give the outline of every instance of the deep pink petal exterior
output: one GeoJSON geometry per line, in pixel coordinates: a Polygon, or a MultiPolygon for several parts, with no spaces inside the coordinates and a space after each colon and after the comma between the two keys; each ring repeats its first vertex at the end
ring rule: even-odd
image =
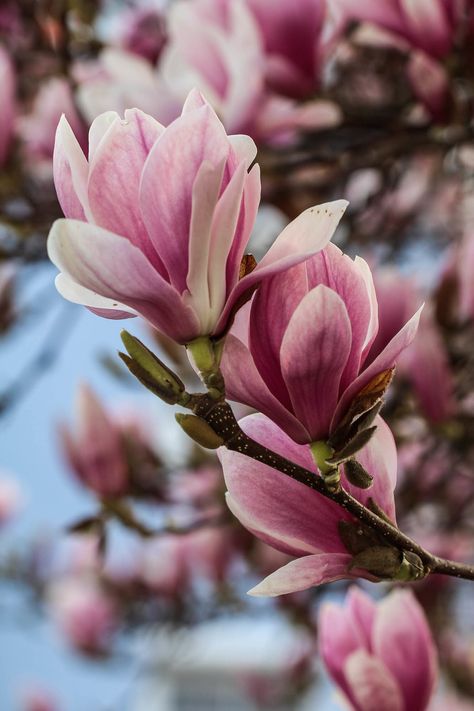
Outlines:
{"type": "MultiPolygon", "coordinates": [[[[290,555],[304,557],[305,562],[291,564],[281,572],[274,573],[263,587],[258,586],[256,594],[282,594],[343,577],[355,577],[363,571],[348,572],[348,568],[351,558],[340,538],[338,525],[341,520],[352,521],[351,516],[330,500],[289,476],[242,454],[222,448],[218,451],[228,491],[227,503],[233,513],[248,530],[268,544],[290,555]],[[292,583],[291,574],[295,570],[295,578],[292,583]],[[334,555],[334,567],[330,562],[334,555]]],[[[248,436],[293,462],[314,471],[317,476],[308,446],[296,444],[270,420],[262,415],[255,414],[241,420],[241,427],[248,436]]],[[[379,452],[380,462],[374,475],[383,480],[393,477],[394,472],[388,472],[383,445],[384,430],[381,426],[380,435],[374,434],[373,442],[381,435],[382,441],[379,447],[372,445],[372,460],[375,467],[375,452],[379,452]]],[[[393,495],[390,481],[372,493],[375,502],[393,512],[393,495]],[[386,496],[386,500],[379,499],[380,491],[386,496]]],[[[392,458],[392,452],[388,452],[388,459],[392,458]]]]}
{"type": "Polygon", "coordinates": [[[437,660],[435,648],[423,610],[411,591],[407,590],[396,590],[379,604],[374,624],[372,637],[373,643],[373,653],[381,659],[397,680],[402,691],[404,699],[404,711],[423,711],[427,706],[432,694],[436,677],[437,660]]]}

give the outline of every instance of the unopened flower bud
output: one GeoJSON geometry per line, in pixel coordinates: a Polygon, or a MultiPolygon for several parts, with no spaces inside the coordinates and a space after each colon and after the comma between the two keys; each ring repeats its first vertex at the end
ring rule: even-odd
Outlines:
{"type": "Polygon", "coordinates": [[[347,480],[354,486],[363,489],[369,488],[373,482],[373,478],[365,469],[361,464],[354,459],[350,459],[345,464],[344,469],[347,480]]]}
{"type": "Polygon", "coordinates": [[[124,330],[120,335],[129,355],[119,353],[119,355],[130,371],[141,383],[168,404],[177,404],[181,399],[185,391],[185,386],[178,376],[174,373],[138,339],[124,330]]]}
{"type": "Polygon", "coordinates": [[[175,418],[178,423],[188,436],[204,448],[215,449],[223,445],[224,441],[212,428],[207,422],[198,416],[188,414],[176,413],[175,418]]]}

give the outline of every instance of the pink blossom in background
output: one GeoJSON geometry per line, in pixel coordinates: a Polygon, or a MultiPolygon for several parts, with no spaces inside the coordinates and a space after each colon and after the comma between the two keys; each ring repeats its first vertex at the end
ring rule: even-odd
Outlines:
{"type": "Polygon", "coordinates": [[[347,19],[371,22],[401,37],[414,47],[422,50],[431,56],[439,59],[445,57],[451,50],[460,24],[468,7],[469,0],[415,0],[361,0],[357,3],[352,0],[336,0],[335,4],[345,15],[347,19]]]}
{"type": "Polygon", "coordinates": [[[114,601],[107,595],[94,578],[70,576],[62,579],[55,580],[50,586],[48,593],[49,609],[51,617],[62,634],[71,646],[79,651],[94,655],[107,653],[112,637],[118,626],[118,613],[114,601]]]}
{"type": "Polygon", "coordinates": [[[165,18],[166,0],[137,0],[117,13],[107,18],[107,39],[109,43],[116,44],[124,49],[144,58],[153,64],[157,61],[166,41],[166,22],[165,18]]]}
{"type": "Polygon", "coordinates": [[[190,579],[190,572],[187,557],[187,543],[186,536],[176,535],[164,535],[144,543],[140,557],[137,574],[142,583],[158,594],[171,597],[178,596],[187,589],[190,579]]]}
{"type": "Polygon", "coordinates": [[[18,512],[22,505],[23,497],[19,484],[9,475],[0,470],[0,528],[11,520],[18,512]]]}
{"type": "Polygon", "coordinates": [[[78,86],[76,93],[76,100],[82,112],[90,124],[102,113],[113,110],[122,115],[131,107],[136,107],[149,114],[166,125],[179,116],[182,106],[182,102],[165,82],[148,60],[117,47],[105,47],[95,61],[82,61],[75,64],[73,73],[78,86]]]}
{"type": "MultiPolygon", "coordinates": [[[[313,490],[267,465],[236,452],[221,447],[218,452],[228,490],[227,503],[232,512],[250,532],[268,544],[296,559],[270,575],[249,592],[254,595],[269,596],[282,595],[340,579],[364,576],[364,571],[348,571],[352,557],[345,547],[339,535],[338,526],[340,521],[353,521],[352,517],[337,505],[313,490]]],[[[396,481],[396,452],[393,436],[387,426],[379,416],[376,420],[377,429],[369,443],[358,455],[358,460],[374,478],[373,485],[365,491],[354,487],[342,475],[343,487],[365,505],[371,496],[391,519],[395,521],[393,492],[396,481]]],[[[240,425],[246,434],[273,451],[318,474],[308,447],[297,444],[264,415],[256,414],[242,419],[240,425]]]]}
{"type": "Polygon", "coordinates": [[[59,706],[54,696],[47,690],[35,685],[28,685],[28,687],[21,692],[21,711],[59,711],[59,706]]]}
{"type": "Polygon", "coordinates": [[[52,165],[56,130],[58,122],[62,115],[66,117],[82,148],[87,146],[87,134],[86,127],[75,106],[72,91],[69,83],[64,77],[54,77],[44,82],[40,87],[35,97],[30,113],[19,118],[17,125],[17,131],[22,143],[24,158],[31,173],[40,178],[52,179],[52,165]]]}
{"type": "Polygon", "coordinates": [[[0,44],[0,104],[2,108],[2,119],[0,123],[0,168],[4,165],[9,155],[10,150],[12,146],[15,116],[16,115],[15,102],[16,83],[14,69],[11,59],[7,51],[0,44]]]}
{"type": "Polygon", "coordinates": [[[261,280],[304,260],[327,244],[345,208],[345,201],[337,201],[319,210],[311,207],[285,228],[259,264],[250,274],[239,280],[240,263],[255,219],[260,197],[258,165],[247,171],[256,155],[255,143],[246,136],[228,137],[215,113],[198,92],[192,92],[187,99],[181,116],[166,128],[139,110],[127,110],[124,121],[112,111],[95,119],[90,132],[88,164],[65,119],[59,124],[55,153],[55,182],[60,203],[67,218],[54,223],[48,241],[49,256],[61,271],[56,281],[59,291],[69,300],[86,305],[102,316],[119,319],[140,315],[160,331],[179,343],[187,343],[202,335],[219,334],[224,331],[237,301],[256,287],[261,280]]]}
{"type": "Polygon", "coordinates": [[[265,53],[266,79],[270,87],[278,93],[295,98],[303,98],[311,95],[318,86],[325,46],[324,27],[327,21],[328,5],[325,0],[301,0],[297,2],[282,0],[276,3],[268,0],[245,0],[255,18],[262,36],[265,53]]]}
{"type": "MultiPolygon", "coordinates": [[[[440,422],[448,418],[455,410],[453,377],[449,365],[447,352],[430,303],[423,310],[418,331],[412,343],[401,356],[398,363],[398,370],[412,385],[423,412],[432,422],[440,422]]],[[[387,345],[422,301],[422,296],[414,281],[393,269],[382,268],[374,270],[374,280],[379,310],[379,329],[368,358],[372,357],[387,345]]]]}
{"type": "Polygon", "coordinates": [[[364,260],[358,257],[353,261],[334,245],[330,244],[311,259],[265,281],[254,298],[251,307],[245,310],[227,339],[222,364],[228,397],[253,407],[271,418],[296,442],[305,443],[328,438],[344,415],[356,394],[378,374],[394,366],[401,353],[414,338],[420,315],[419,311],[394,334],[391,340],[375,350],[371,347],[379,329],[377,301],[370,269],[364,260]]]}
{"type": "Polygon", "coordinates": [[[473,277],[474,263],[474,231],[468,228],[465,231],[461,242],[455,254],[454,265],[454,269],[458,284],[458,300],[459,316],[463,319],[467,319],[474,320],[474,281],[473,277]]]}
{"type": "Polygon", "coordinates": [[[250,128],[263,94],[265,63],[261,38],[256,22],[243,1],[239,0],[224,3],[206,0],[195,0],[191,3],[182,0],[173,3],[168,14],[169,42],[161,58],[160,67],[165,81],[182,100],[193,87],[197,87],[207,98],[229,132],[251,132],[250,128]]]}
{"type": "Polygon", "coordinates": [[[127,491],[128,483],[126,454],[119,427],[105,410],[95,394],[88,386],[82,385],[78,390],[75,409],[76,421],[73,427],[62,424],[60,428],[61,443],[66,457],[72,471],[82,484],[102,496],[120,496],[127,491]]]}
{"type": "Polygon", "coordinates": [[[352,588],[348,593],[343,607],[330,603],[323,605],[319,617],[319,636],[320,654],[330,675],[354,711],[424,711],[428,706],[437,677],[437,658],[435,646],[423,610],[410,590],[394,590],[377,604],[367,595],[357,588],[352,588]]]}

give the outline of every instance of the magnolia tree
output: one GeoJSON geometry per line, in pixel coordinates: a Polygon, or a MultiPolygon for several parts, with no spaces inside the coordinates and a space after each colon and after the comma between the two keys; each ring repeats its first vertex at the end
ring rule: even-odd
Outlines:
{"type": "MultiPolygon", "coordinates": [[[[287,703],[291,709],[312,684],[317,653],[347,705],[356,711],[413,711],[473,708],[472,629],[463,636],[459,601],[474,579],[472,553],[474,392],[472,348],[474,332],[473,131],[472,127],[474,6],[470,2],[277,0],[177,0],[168,4],[136,1],[126,8],[80,3],[20,7],[8,1],[0,12],[3,119],[0,135],[2,221],[5,233],[0,279],[0,333],[9,334],[19,315],[13,281],[25,262],[44,257],[46,252],[57,269],[56,288],[65,299],[108,319],[138,319],[148,345],[126,329],[121,332],[123,351],[108,368],[137,381],[172,408],[178,425],[196,445],[179,472],[156,447],[152,423],[139,412],[112,412],[86,383],[79,385],[74,419],[60,424],[58,438],[67,466],[96,502],[91,515],[71,523],[72,538],[50,545],[34,542],[28,551],[1,564],[0,572],[33,588],[58,629],[77,651],[99,659],[113,650],[119,632],[149,623],[195,624],[243,603],[242,579],[249,582],[249,595],[275,598],[275,610],[306,629],[306,645],[294,653],[273,688],[256,674],[240,681],[259,709],[287,703]],[[253,257],[247,243],[262,233],[261,197],[280,211],[282,231],[253,257]],[[110,554],[110,524],[115,521],[137,537],[130,559],[117,565],[110,554]],[[435,694],[440,668],[451,689],[435,694]],[[31,87],[33,59],[38,65],[39,86],[31,87]],[[343,606],[333,599],[347,592],[343,606]]],[[[1,410],[7,412],[58,349],[50,338],[31,365],[0,394],[1,410]]],[[[0,478],[0,525],[10,518],[22,498],[9,473],[0,478]]],[[[50,693],[34,687],[25,694],[24,709],[55,709],[50,693]]]]}

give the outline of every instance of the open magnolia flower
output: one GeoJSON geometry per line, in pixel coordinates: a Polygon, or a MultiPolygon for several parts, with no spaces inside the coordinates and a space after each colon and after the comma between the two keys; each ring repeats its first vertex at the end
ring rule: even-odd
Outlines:
{"type": "Polygon", "coordinates": [[[254,297],[251,307],[239,315],[239,321],[227,339],[222,364],[229,398],[253,407],[271,418],[296,442],[309,443],[328,438],[346,413],[354,398],[374,377],[394,366],[399,355],[414,338],[420,314],[419,310],[379,352],[371,351],[370,361],[367,357],[378,330],[378,307],[371,272],[365,261],[358,257],[353,261],[334,245],[330,245],[309,260],[265,282],[254,297]]]}
{"type": "Polygon", "coordinates": [[[353,711],[373,711],[381,709],[388,711],[423,711],[427,708],[437,677],[436,649],[422,609],[411,591],[395,590],[377,604],[361,591],[355,588],[348,592],[344,608],[330,603],[322,606],[319,618],[319,635],[321,655],[331,676],[349,702],[353,711]]]}
{"type": "MultiPolygon", "coordinates": [[[[272,574],[249,592],[254,595],[274,596],[298,591],[320,584],[351,577],[378,577],[351,567],[353,556],[341,537],[341,526],[349,529],[355,521],[350,514],[328,498],[263,463],[236,452],[221,448],[219,454],[228,491],[227,502],[230,509],[243,525],[255,535],[273,547],[297,558],[272,574]]],[[[342,483],[345,489],[365,505],[372,499],[394,523],[395,511],[393,493],[396,481],[396,450],[392,434],[382,419],[378,416],[376,433],[358,456],[359,462],[374,475],[373,486],[364,491],[354,486],[342,474],[342,483]]],[[[246,434],[258,442],[295,463],[315,472],[314,477],[319,476],[307,446],[297,445],[281,430],[262,414],[247,416],[239,423],[246,434]]]]}
{"type": "Polygon", "coordinates": [[[256,165],[248,172],[256,154],[255,144],[248,136],[228,136],[215,113],[198,92],[192,91],[185,103],[182,115],[166,128],[151,117],[135,109],[126,111],[124,121],[114,112],[104,113],[93,122],[90,130],[88,163],[65,119],[59,123],[55,152],[55,182],[59,200],[67,219],[55,221],[48,240],[48,254],[61,272],[56,281],[59,292],[69,300],[86,305],[101,315],[110,318],[124,318],[139,315],[174,340],[184,344],[204,335],[219,335],[224,332],[235,307],[264,278],[286,269],[320,250],[329,241],[346,206],[345,200],[331,203],[319,210],[311,207],[286,227],[254,270],[239,280],[242,257],[255,219],[260,197],[259,171],[256,165]]]}

